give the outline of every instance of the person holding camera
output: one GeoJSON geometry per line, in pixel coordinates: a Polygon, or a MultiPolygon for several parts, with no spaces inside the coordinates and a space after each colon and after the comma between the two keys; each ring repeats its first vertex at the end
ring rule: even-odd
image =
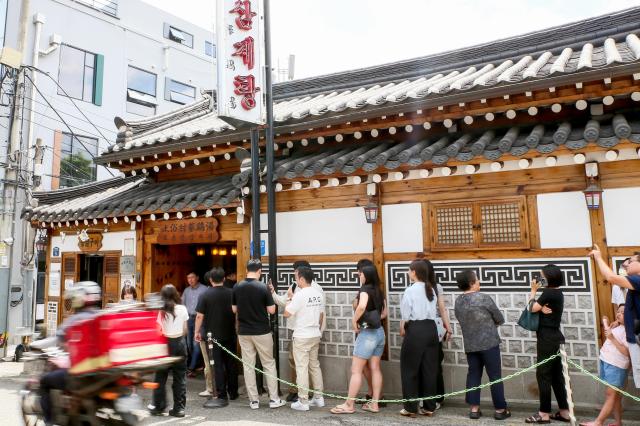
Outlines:
{"type": "MultiPolygon", "coordinates": [[[[550,264],[542,267],[541,274],[532,280],[529,300],[532,312],[541,312],[537,334],[537,362],[542,361],[558,353],[561,344],[566,342],[560,328],[564,304],[564,297],[560,288],[564,282],[564,276],[562,270],[556,265],[550,264]],[[536,301],[536,293],[542,288],[541,296],[536,301]]],[[[536,377],[539,389],[540,406],[539,412],[527,418],[525,423],[548,424],[553,420],[564,422],[570,422],[566,390],[561,360],[557,357],[537,367],[536,372],[536,377]],[[551,416],[551,400],[552,388],[560,410],[551,416]]]]}
{"type": "Polygon", "coordinates": [[[361,386],[364,367],[369,360],[373,387],[372,392],[373,400],[363,405],[363,410],[375,413],[379,412],[378,401],[382,390],[383,380],[380,362],[385,347],[385,335],[382,321],[385,315],[383,296],[377,277],[376,266],[366,265],[358,273],[361,286],[358,296],[358,303],[352,321],[353,329],[357,335],[354,349],[348,393],[348,398],[345,402],[331,409],[332,414],[353,414],[355,410],[355,399],[361,386]]]}
{"type": "MultiPolygon", "coordinates": [[[[456,298],[455,305],[455,315],[461,327],[468,368],[466,388],[471,388],[480,385],[484,368],[491,382],[501,379],[501,364],[500,337],[497,328],[505,322],[504,317],[490,296],[480,292],[480,282],[475,272],[469,269],[459,273],[456,278],[458,288],[464,293],[456,298]]],[[[491,385],[491,395],[495,411],[493,416],[497,420],[505,420],[511,416],[504,394],[504,387],[502,382],[491,385]]],[[[469,418],[476,420],[483,416],[480,407],[480,390],[466,392],[466,401],[470,406],[469,418]]]]}
{"type": "Polygon", "coordinates": [[[629,354],[631,361],[631,367],[635,385],[636,388],[640,388],[640,254],[636,253],[630,257],[626,265],[626,276],[615,274],[603,258],[598,246],[594,244],[594,247],[590,254],[596,262],[605,280],[612,285],[618,286],[627,290],[625,302],[624,320],[626,339],[629,344],[629,354]]]}

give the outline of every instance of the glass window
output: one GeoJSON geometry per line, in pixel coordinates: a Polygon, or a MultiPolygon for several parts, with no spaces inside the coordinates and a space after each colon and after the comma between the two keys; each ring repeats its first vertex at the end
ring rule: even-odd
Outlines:
{"type": "Polygon", "coordinates": [[[187,85],[171,79],[167,77],[165,84],[165,99],[177,103],[182,104],[186,104],[191,103],[195,101],[196,90],[195,87],[187,85]]]}
{"type": "Polygon", "coordinates": [[[77,1],[111,16],[117,16],[118,3],[117,0],[75,0],[77,1]]]}
{"type": "Polygon", "coordinates": [[[193,47],[193,35],[169,25],[165,24],[164,37],[171,40],[191,48],[193,47]]]}
{"type": "Polygon", "coordinates": [[[212,43],[208,41],[205,41],[205,54],[208,56],[216,58],[216,52],[215,45],[212,43]]]}
{"type": "Polygon", "coordinates": [[[63,133],[63,137],[61,145],[60,166],[60,187],[70,187],[91,182],[96,180],[96,166],[92,159],[98,154],[98,140],[94,138],[80,136],[68,133],[63,133]]]}
{"type": "Polygon", "coordinates": [[[128,89],[155,97],[156,95],[156,83],[157,77],[155,74],[130,66],[129,65],[127,75],[128,89]]]}
{"type": "Polygon", "coordinates": [[[4,47],[5,36],[6,28],[7,10],[8,6],[8,0],[0,0],[0,47],[4,47]]]}
{"type": "MultiPolygon", "coordinates": [[[[96,66],[96,55],[67,45],[62,45],[60,49],[60,58],[58,82],[70,97],[82,100],[89,102],[93,102],[94,91],[96,74],[95,70],[96,66]]],[[[58,94],[64,94],[64,92],[58,87],[58,94]]]]}

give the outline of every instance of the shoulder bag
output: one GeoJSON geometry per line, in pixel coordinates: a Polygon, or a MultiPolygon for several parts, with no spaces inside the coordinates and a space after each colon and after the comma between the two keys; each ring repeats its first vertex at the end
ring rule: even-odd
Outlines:
{"type": "Polygon", "coordinates": [[[531,311],[533,304],[536,300],[531,300],[524,309],[518,321],[518,325],[527,330],[532,331],[537,331],[539,326],[539,313],[535,313],[531,311]]]}

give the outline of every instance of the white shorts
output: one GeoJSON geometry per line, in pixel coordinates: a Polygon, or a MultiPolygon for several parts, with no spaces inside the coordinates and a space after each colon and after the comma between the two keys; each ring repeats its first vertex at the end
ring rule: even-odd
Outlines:
{"type": "Polygon", "coordinates": [[[640,389],[640,345],[636,344],[629,343],[629,348],[631,363],[631,368],[635,385],[635,387],[640,389]]]}

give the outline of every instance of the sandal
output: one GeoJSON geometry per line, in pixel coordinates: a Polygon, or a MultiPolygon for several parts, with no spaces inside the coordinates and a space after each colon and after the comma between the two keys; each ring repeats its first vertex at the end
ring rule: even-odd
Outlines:
{"type": "Polygon", "coordinates": [[[505,411],[500,412],[496,411],[494,413],[494,419],[497,420],[505,420],[510,417],[511,417],[511,413],[509,409],[507,408],[503,410],[505,411]]]}
{"type": "Polygon", "coordinates": [[[350,410],[343,404],[335,407],[330,410],[332,414],[354,414],[356,409],[350,410]]]}
{"type": "Polygon", "coordinates": [[[551,418],[549,419],[561,422],[568,423],[570,422],[570,419],[568,418],[563,417],[560,412],[561,411],[559,411],[549,417],[551,418]]]}
{"type": "Polygon", "coordinates": [[[434,414],[434,412],[426,410],[422,408],[419,409],[419,414],[423,416],[432,417],[434,414]]]}
{"type": "Polygon", "coordinates": [[[550,424],[552,420],[544,420],[538,413],[535,414],[525,419],[525,423],[530,424],[550,424]]]}
{"type": "Polygon", "coordinates": [[[477,420],[481,418],[482,417],[482,413],[481,410],[477,410],[479,411],[470,411],[469,414],[469,418],[473,420],[477,420]]]}
{"type": "Polygon", "coordinates": [[[373,410],[372,405],[371,401],[366,403],[361,406],[362,410],[367,411],[373,413],[378,413],[381,411],[378,409],[374,409],[373,410]]]}
{"type": "Polygon", "coordinates": [[[402,409],[399,414],[405,417],[414,418],[416,417],[416,413],[413,413],[408,411],[404,409],[402,409]]]}

